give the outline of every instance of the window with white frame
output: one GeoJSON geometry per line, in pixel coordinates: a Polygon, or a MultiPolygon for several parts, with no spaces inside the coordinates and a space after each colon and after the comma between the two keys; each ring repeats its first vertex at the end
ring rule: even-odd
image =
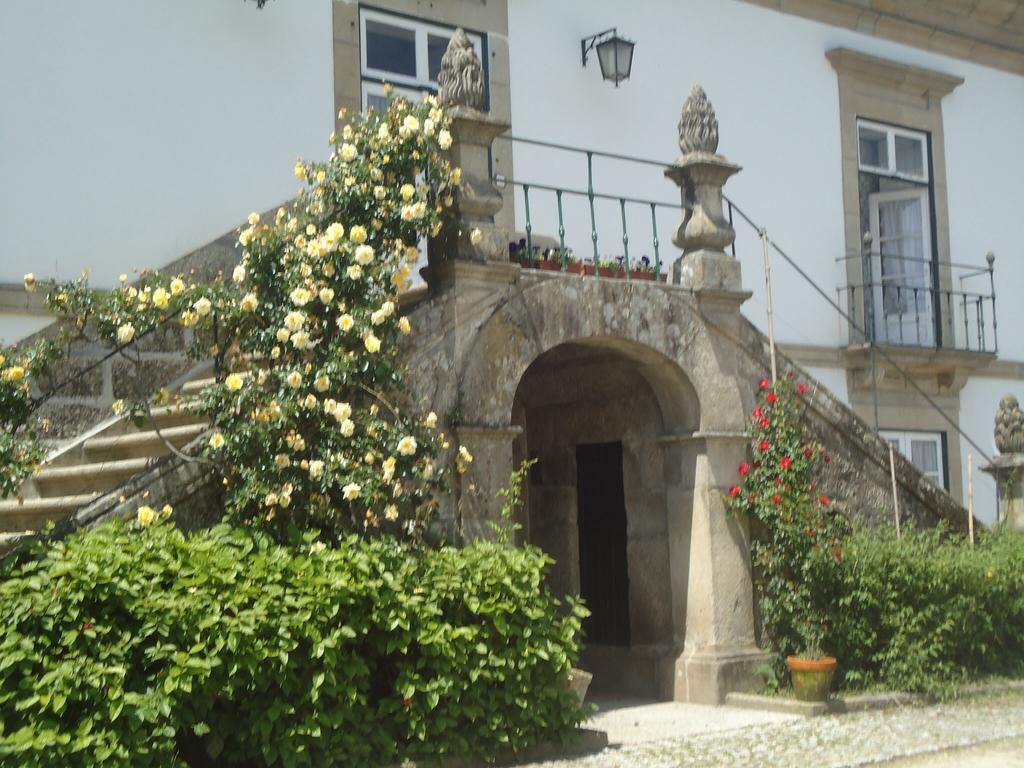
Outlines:
{"type": "MultiPolygon", "coordinates": [[[[360,8],[361,89],[363,109],[372,108],[380,112],[386,105],[384,83],[390,83],[396,92],[415,101],[423,91],[435,92],[443,55],[455,28],[367,8],[360,8]]],[[[480,60],[486,64],[483,35],[466,32],[480,60]]]]}
{"type": "Polygon", "coordinates": [[[881,437],[888,441],[931,481],[940,488],[947,488],[945,474],[945,457],[943,433],[933,432],[880,430],[881,437]]]}
{"type": "Polygon", "coordinates": [[[865,120],[858,120],[858,152],[859,170],[924,183],[928,182],[928,148],[927,135],[920,132],[865,120]]]}

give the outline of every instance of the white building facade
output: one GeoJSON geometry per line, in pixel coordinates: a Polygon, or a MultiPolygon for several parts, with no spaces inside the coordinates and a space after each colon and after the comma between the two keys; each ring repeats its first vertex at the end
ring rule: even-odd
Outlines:
{"type": "MultiPolygon", "coordinates": [[[[485,64],[490,112],[510,123],[512,138],[495,141],[491,169],[505,183],[505,224],[540,248],[562,243],[580,258],[658,260],[666,268],[679,254],[670,241],[680,218],[678,191],[660,170],[678,155],[676,122],[691,85],[701,83],[719,116],[722,153],[745,168],[725,186],[730,198],[807,276],[771,249],[776,338],[785,352],[874,424],[938,484],[965,503],[967,456],[973,454],[976,515],[994,521],[996,485],[977,469],[993,451],[992,419],[1002,394],[1024,395],[1024,309],[1016,294],[1024,287],[1023,228],[1015,187],[1024,170],[1024,4],[992,1],[912,3],[838,0],[793,4],[769,0],[646,0],[626,6],[613,0],[271,1],[261,10],[240,0],[143,4],[124,1],[75,5],[19,0],[0,9],[3,120],[0,124],[0,283],[16,285],[25,272],[68,279],[88,267],[98,287],[135,268],[159,268],[234,228],[250,210],[265,211],[295,194],[290,169],[296,157],[321,158],[337,111],[379,105],[385,81],[410,95],[435,88],[440,56],[455,25],[464,26],[485,64]],[[611,28],[635,43],[629,79],[615,86],[602,78],[594,52],[583,66],[580,41],[611,28]],[[852,327],[817,289],[852,317],[852,327]]],[[[762,240],[735,210],[736,252],[751,299],[743,306],[747,317],[765,328],[766,306],[762,240]]],[[[47,321],[19,292],[0,288],[0,338],[14,341],[47,321]]]]}

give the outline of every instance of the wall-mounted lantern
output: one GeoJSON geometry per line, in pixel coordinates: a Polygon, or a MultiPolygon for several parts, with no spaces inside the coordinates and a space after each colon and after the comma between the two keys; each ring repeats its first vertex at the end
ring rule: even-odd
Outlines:
{"type": "Polygon", "coordinates": [[[619,37],[616,29],[613,28],[581,40],[582,64],[586,66],[588,54],[591,50],[596,49],[603,79],[613,81],[617,87],[620,81],[629,79],[635,42],[619,37]]]}

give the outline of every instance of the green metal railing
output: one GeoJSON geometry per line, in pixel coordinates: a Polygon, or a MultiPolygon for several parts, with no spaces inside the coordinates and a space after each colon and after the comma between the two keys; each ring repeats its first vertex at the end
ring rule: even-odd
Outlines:
{"type": "MultiPolygon", "coordinates": [[[[510,185],[522,190],[525,221],[525,265],[536,267],[539,259],[534,242],[534,218],[531,206],[531,192],[543,191],[554,193],[557,213],[557,227],[559,247],[559,271],[570,271],[570,251],[566,245],[565,197],[574,197],[585,200],[590,224],[589,236],[592,254],[589,260],[592,274],[600,279],[602,269],[608,269],[607,264],[620,259],[602,259],[600,255],[597,202],[604,200],[617,203],[621,225],[618,241],[622,244],[621,271],[628,280],[641,261],[630,256],[631,239],[627,207],[640,206],[650,211],[650,242],[653,254],[653,273],[655,281],[660,281],[664,274],[660,254],[660,239],[658,233],[658,207],[672,209],[677,216],[682,209],[681,204],[622,195],[613,195],[595,191],[594,157],[661,166],[665,164],[620,155],[536,140],[505,136],[507,140],[581,155],[586,157],[586,188],[573,188],[530,182],[499,176],[493,178],[496,183],[510,185]]],[[[583,271],[588,269],[587,259],[581,262],[583,271]]],[[[651,271],[649,260],[643,271],[651,271]]]]}

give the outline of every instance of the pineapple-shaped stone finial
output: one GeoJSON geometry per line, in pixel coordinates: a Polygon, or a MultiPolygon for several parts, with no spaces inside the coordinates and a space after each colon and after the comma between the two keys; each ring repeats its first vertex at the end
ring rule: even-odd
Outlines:
{"type": "Polygon", "coordinates": [[[485,90],[484,77],[481,63],[472,44],[462,27],[455,30],[441,61],[441,68],[438,79],[440,101],[444,104],[455,106],[464,106],[479,110],[483,109],[485,90]]]}
{"type": "Polygon", "coordinates": [[[997,449],[1003,454],[1016,453],[1024,453],[1024,415],[1017,399],[1012,395],[1006,395],[1001,399],[995,420],[995,440],[997,449]]]}
{"type": "Polygon", "coordinates": [[[713,154],[717,151],[719,140],[718,123],[714,110],[703,89],[699,84],[694,84],[683,107],[678,127],[680,149],[684,155],[694,152],[705,152],[713,154]]]}

